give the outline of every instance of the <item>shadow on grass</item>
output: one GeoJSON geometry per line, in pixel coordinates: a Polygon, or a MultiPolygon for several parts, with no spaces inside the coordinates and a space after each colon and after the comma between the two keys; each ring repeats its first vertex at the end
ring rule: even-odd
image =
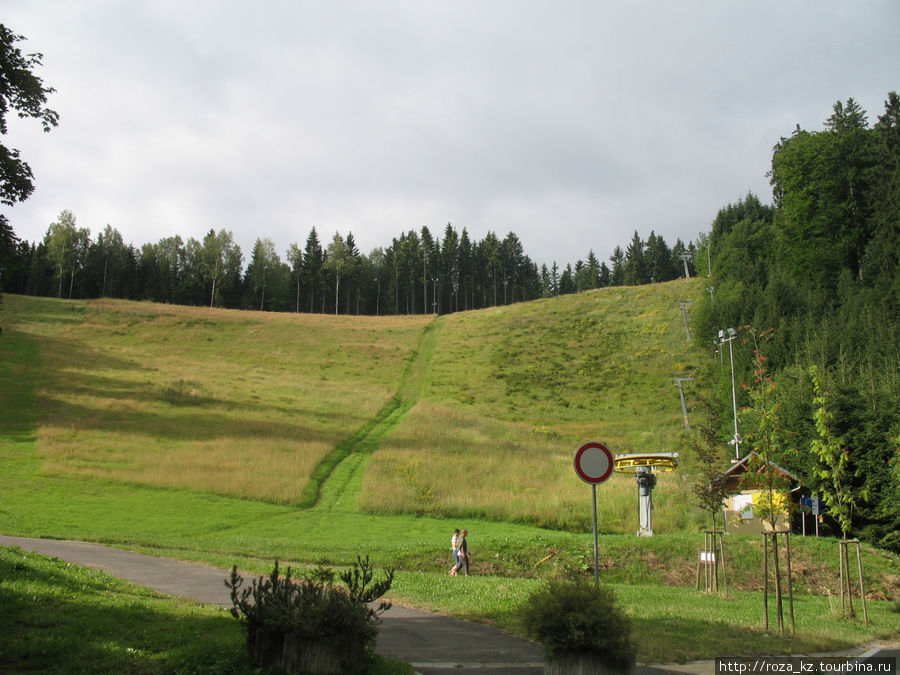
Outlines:
{"type": "Polygon", "coordinates": [[[0,633],[0,672],[38,671],[43,672],[251,672],[241,626],[224,612],[196,608],[192,605],[180,606],[147,590],[119,582],[98,572],[76,567],[55,559],[45,559],[13,549],[0,549],[0,597],[0,621],[5,628],[0,633]]]}
{"type": "MultiPolygon", "coordinates": [[[[55,351],[64,352],[73,369],[52,369],[46,362],[42,367],[45,381],[55,383],[53,391],[42,393],[39,389],[34,395],[34,403],[45,426],[75,427],[81,430],[107,430],[111,428],[154,438],[201,441],[228,437],[299,439],[333,445],[336,440],[333,431],[318,431],[315,426],[332,424],[331,415],[300,399],[295,406],[287,407],[261,402],[235,402],[210,396],[200,383],[197,395],[181,391],[190,388],[192,383],[181,381],[153,384],[115,375],[115,371],[133,373],[148,370],[135,362],[110,356],[105,352],[80,343],[43,338],[40,343],[42,352],[55,351]],[[75,400],[95,400],[104,394],[113,404],[107,409],[71,402],[75,400]],[[272,422],[258,417],[283,417],[287,422],[272,422]],[[156,413],[147,407],[156,408],[162,412],[156,413]]],[[[345,428],[360,428],[368,419],[345,410],[347,418],[345,428]]]]}

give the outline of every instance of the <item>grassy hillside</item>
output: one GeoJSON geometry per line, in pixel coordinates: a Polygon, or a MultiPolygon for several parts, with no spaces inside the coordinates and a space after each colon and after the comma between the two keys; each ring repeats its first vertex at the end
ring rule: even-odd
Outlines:
{"type": "MultiPolygon", "coordinates": [[[[345,483],[364,511],[492,518],[583,531],[589,525],[583,487],[574,477],[570,457],[586,440],[603,440],[616,452],[675,450],[682,444],[680,402],[671,377],[691,368],[692,359],[678,303],[700,287],[681,281],[649,287],[610,289],[446,317],[345,317],[254,313],[106,300],[86,302],[7,296],[3,313],[8,333],[40,354],[33,405],[40,470],[46,476],[95,479],[258,500],[275,504],[310,505],[320,484],[359,442],[375,432],[366,449],[375,456],[357,453],[352,470],[344,467],[345,483]]],[[[602,526],[608,532],[634,531],[634,480],[618,476],[604,487],[602,526]]],[[[676,476],[663,476],[656,494],[658,526],[671,531],[691,527],[695,514],[670,498],[679,488],[676,476]]]]}
{"type": "Polygon", "coordinates": [[[38,456],[45,475],[102,479],[125,483],[177,488],[291,504],[298,502],[316,465],[336,446],[369,421],[394,394],[424,325],[421,319],[382,320],[262,314],[116,301],[71,302],[9,296],[4,299],[6,330],[40,353],[40,368],[34,393],[38,456]]]}
{"type": "MultiPolygon", "coordinates": [[[[576,449],[587,440],[603,440],[614,453],[684,451],[680,397],[672,379],[694,369],[698,358],[686,336],[679,303],[702,291],[701,281],[680,281],[644,287],[608,288],[582,294],[448,316],[438,319],[436,345],[421,397],[405,421],[376,451],[364,481],[360,504],[373,511],[465,515],[535,523],[550,527],[585,531],[590,525],[590,509],[584,509],[587,488],[575,477],[571,460],[576,449]]],[[[617,476],[602,487],[601,526],[604,532],[630,533],[636,529],[636,490],[633,477],[617,476]]],[[[655,521],[662,531],[679,531],[694,525],[696,514],[684,504],[683,475],[662,475],[655,496],[655,521]]]]}
{"type": "MultiPolygon", "coordinates": [[[[267,572],[275,559],[292,565],[345,564],[361,554],[398,569],[393,599],[518,629],[517,607],[542,576],[590,569],[590,489],[573,475],[572,454],[584,440],[605,440],[615,452],[682,449],[680,400],[670,378],[691,367],[693,358],[677,303],[701,287],[680,282],[646,288],[613,289],[450,317],[346,317],[249,313],[114,301],[85,302],[6,296],[0,314],[0,531],[8,534],[93,540],[248,571],[267,572]],[[476,576],[463,582],[446,575],[450,531],[468,526],[476,576]]],[[[868,549],[864,559],[876,618],[872,625],[819,621],[831,611],[827,597],[810,598],[796,638],[772,639],[760,629],[757,595],[759,541],[754,538],[730,537],[732,600],[705,598],[692,589],[699,541],[683,469],[663,476],[654,494],[656,538],[638,540],[634,478],[616,477],[600,487],[600,528],[606,535],[601,541],[602,578],[617,586],[636,622],[643,660],[659,661],[734,653],[733,635],[745,636],[745,653],[844,647],[898,631],[898,613],[890,611],[900,575],[897,558],[868,549]]],[[[794,547],[801,592],[836,593],[837,559],[826,553],[830,543],[799,538],[794,547]]]]}

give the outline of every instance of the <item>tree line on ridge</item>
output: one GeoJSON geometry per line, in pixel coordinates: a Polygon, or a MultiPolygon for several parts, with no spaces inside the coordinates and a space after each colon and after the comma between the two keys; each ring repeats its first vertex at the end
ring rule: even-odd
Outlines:
{"type": "Polygon", "coordinates": [[[210,230],[202,240],[172,236],[137,248],[124,242],[120,232],[108,225],[93,239],[88,228],[79,227],[74,214],[64,209],[40,242],[17,241],[5,255],[3,283],[8,292],[69,298],[110,297],[252,310],[347,314],[440,314],[495,306],[577,292],[612,285],[634,285],[672,280],[685,272],[683,255],[693,253],[693,243],[686,246],[679,239],[671,249],[661,236],[652,231],[646,241],[636,231],[625,250],[617,246],[606,265],[591,250],[585,258],[560,270],[556,263],[539,267],[526,254],[519,238],[513,231],[501,239],[492,231],[479,241],[473,241],[464,227],[461,232],[448,223],[441,238],[433,236],[428,226],[402,233],[387,246],[362,255],[351,232],[345,236],[335,233],[330,242],[322,242],[315,226],[310,231],[303,246],[292,242],[282,260],[270,238],[257,238],[245,269],[244,256],[229,230],[210,230]]]}

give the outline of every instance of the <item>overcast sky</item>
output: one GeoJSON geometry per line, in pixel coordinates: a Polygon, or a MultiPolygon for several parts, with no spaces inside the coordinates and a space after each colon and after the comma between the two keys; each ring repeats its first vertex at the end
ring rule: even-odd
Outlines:
{"type": "Polygon", "coordinates": [[[64,208],[95,236],[109,223],[136,247],[176,234],[201,239],[210,228],[231,230],[248,261],[256,238],[271,237],[283,259],[290,243],[304,244],[312,225],[324,244],[351,231],[364,254],[404,232],[426,226],[439,237],[449,222],[475,239],[515,231],[534,262],[567,264],[594,252],[603,260],[637,230],[645,239],[652,229],[670,244],[707,232],[719,208],[752,192],[771,203],[767,177],[773,145],[796,127],[820,130],[835,101],[855,97],[875,123],[889,91],[900,89],[900,3],[896,0],[523,1],[196,1],[4,0],[1,22],[28,39],[19,48],[45,55],[38,73],[55,91],[48,104],[60,114],[60,126],[46,135],[37,120],[10,119],[5,145],[19,148],[35,174],[36,192],[25,203],[1,208],[21,238],[38,241],[64,208]]]}

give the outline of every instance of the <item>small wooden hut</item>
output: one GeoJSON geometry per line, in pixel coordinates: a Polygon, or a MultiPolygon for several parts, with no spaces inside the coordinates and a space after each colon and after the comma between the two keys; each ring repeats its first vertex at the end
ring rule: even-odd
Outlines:
{"type": "MultiPolygon", "coordinates": [[[[769,530],[769,523],[755,514],[755,508],[766,495],[766,490],[749,487],[747,477],[748,472],[753,471],[761,473],[766,469],[757,452],[752,452],[734,463],[724,472],[731,495],[725,500],[724,509],[728,532],[756,534],[769,530]]],[[[770,461],[767,464],[785,480],[788,486],[786,490],[779,494],[784,506],[784,513],[778,516],[776,527],[779,531],[790,528],[790,500],[799,499],[798,495],[802,486],[798,476],[770,461]]]]}

